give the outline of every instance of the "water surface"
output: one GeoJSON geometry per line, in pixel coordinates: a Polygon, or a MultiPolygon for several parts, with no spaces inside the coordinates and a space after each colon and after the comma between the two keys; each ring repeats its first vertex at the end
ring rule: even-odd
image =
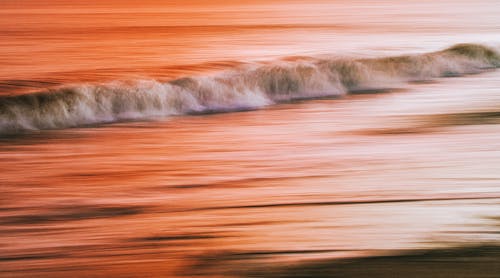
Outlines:
{"type": "Polygon", "coordinates": [[[407,1],[353,1],[248,1],[238,4],[146,1],[139,7],[133,2],[115,3],[73,2],[2,1],[0,12],[0,87],[0,125],[2,132],[0,142],[0,277],[121,276],[244,276],[264,267],[319,260],[397,254],[402,251],[497,242],[500,183],[500,76],[497,58],[491,56],[500,43],[497,1],[407,1]],[[475,43],[457,48],[438,52],[457,43],[475,43]]]}

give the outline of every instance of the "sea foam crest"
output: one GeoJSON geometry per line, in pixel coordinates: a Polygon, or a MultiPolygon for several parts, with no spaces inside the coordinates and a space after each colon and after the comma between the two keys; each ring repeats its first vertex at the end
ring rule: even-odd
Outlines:
{"type": "Polygon", "coordinates": [[[274,63],[241,67],[211,76],[191,77],[165,82],[160,82],[153,80],[119,81],[103,84],[90,84],[67,87],[36,93],[16,96],[0,97],[0,134],[10,134],[31,130],[64,128],[128,120],[175,115],[254,109],[276,103],[308,98],[338,96],[354,91],[399,86],[404,82],[425,80],[438,77],[453,76],[480,72],[486,69],[500,67],[500,56],[498,52],[485,46],[474,44],[459,44],[442,51],[424,54],[370,59],[346,59],[306,58],[293,61],[278,61],[274,63]]]}

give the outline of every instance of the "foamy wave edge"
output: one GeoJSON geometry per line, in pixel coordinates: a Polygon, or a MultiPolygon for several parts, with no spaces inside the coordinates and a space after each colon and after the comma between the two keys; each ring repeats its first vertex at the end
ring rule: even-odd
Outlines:
{"type": "Polygon", "coordinates": [[[278,61],[268,64],[242,67],[222,72],[213,76],[189,77],[166,82],[151,80],[142,80],[130,82],[119,81],[102,84],[91,84],[79,85],[25,95],[0,97],[0,134],[15,134],[32,130],[57,129],[130,120],[199,113],[235,111],[253,109],[291,100],[324,97],[341,96],[353,91],[395,87],[407,82],[428,80],[433,78],[478,73],[488,69],[500,67],[500,54],[491,48],[476,44],[459,44],[441,51],[417,55],[364,59],[347,59],[305,58],[292,61],[278,61]]]}

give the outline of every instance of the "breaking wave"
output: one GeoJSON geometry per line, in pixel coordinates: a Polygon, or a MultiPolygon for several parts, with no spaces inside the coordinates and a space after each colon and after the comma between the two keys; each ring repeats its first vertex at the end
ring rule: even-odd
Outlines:
{"type": "Polygon", "coordinates": [[[63,128],[128,120],[198,113],[219,112],[253,109],[277,103],[300,99],[320,97],[339,96],[358,90],[368,90],[400,86],[405,82],[426,80],[438,77],[454,76],[481,72],[488,68],[500,67],[500,54],[494,50],[485,46],[473,44],[459,44],[442,51],[424,54],[370,59],[312,58],[303,58],[292,61],[278,61],[269,64],[245,66],[210,76],[183,78],[167,82],[161,82],[153,80],[127,81],[117,81],[105,84],[91,84],[60,88],[37,93],[14,96],[0,97],[0,134],[11,134],[30,130],[63,128]]]}

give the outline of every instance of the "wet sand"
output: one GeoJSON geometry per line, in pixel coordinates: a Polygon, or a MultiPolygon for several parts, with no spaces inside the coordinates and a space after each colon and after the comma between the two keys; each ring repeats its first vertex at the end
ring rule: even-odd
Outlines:
{"type": "Polygon", "coordinates": [[[278,105],[257,111],[180,117],[158,121],[127,123],[72,129],[47,131],[4,138],[0,141],[2,176],[0,221],[2,245],[0,277],[118,276],[122,277],[155,276],[225,276],[262,274],[286,276],[321,272],[328,276],[341,265],[341,276],[383,275],[384,271],[426,271],[429,266],[454,274],[452,267],[458,264],[468,273],[492,273],[484,264],[497,258],[496,248],[477,249],[473,255],[463,255],[458,251],[439,251],[399,257],[377,257],[382,255],[446,248],[463,244],[479,244],[499,240],[496,217],[500,208],[499,175],[497,171],[500,127],[496,122],[498,87],[494,78],[498,73],[493,73],[446,79],[384,94],[356,95],[338,99],[318,99],[278,105]],[[416,132],[373,132],[402,128],[411,129],[423,126],[430,128],[416,132]],[[474,272],[478,268],[484,268],[484,272],[474,272]],[[356,272],[366,267],[368,272],[356,272]]]}
{"type": "Polygon", "coordinates": [[[468,247],[427,251],[409,252],[405,254],[364,258],[358,259],[325,260],[317,262],[309,262],[278,267],[273,266],[263,267],[258,270],[254,270],[244,274],[241,273],[237,276],[254,277],[437,277],[450,278],[455,277],[460,278],[475,277],[488,278],[498,277],[500,270],[500,246],[478,246],[476,247],[468,247]]]}

